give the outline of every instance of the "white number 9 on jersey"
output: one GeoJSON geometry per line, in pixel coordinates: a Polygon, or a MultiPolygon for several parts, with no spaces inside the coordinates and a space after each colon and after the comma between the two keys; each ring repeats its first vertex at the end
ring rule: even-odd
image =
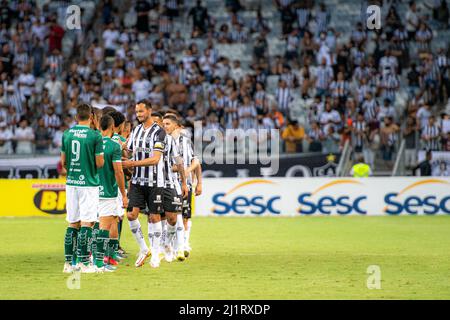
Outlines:
{"type": "Polygon", "coordinates": [[[72,145],[71,150],[74,157],[72,160],[73,161],[79,161],[80,157],[81,146],[79,141],[76,140],[72,140],[72,145]]]}

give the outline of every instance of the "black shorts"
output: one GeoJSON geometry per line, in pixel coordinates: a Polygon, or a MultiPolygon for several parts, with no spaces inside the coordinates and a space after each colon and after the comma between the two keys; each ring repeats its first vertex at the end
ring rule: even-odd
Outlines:
{"type": "Polygon", "coordinates": [[[189,190],[187,198],[183,200],[182,214],[183,218],[188,219],[190,219],[192,214],[192,186],[188,186],[189,190]]]}
{"type": "Polygon", "coordinates": [[[136,185],[132,183],[130,187],[129,198],[129,208],[134,208],[138,207],[141,211],[147,214],[150,213],[159,213],[162,205],[162,200],[163,188],[144,186],[136,185]]]}

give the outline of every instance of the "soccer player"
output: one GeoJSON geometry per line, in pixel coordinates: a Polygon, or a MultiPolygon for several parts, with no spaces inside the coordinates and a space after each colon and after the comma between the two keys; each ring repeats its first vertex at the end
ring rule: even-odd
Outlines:
{"type": "MultiPolygon", "coordinates": [[[[167,221],[166,216],[164,211],[162,211],[161,214],[161,225],[162,229],[160,246],[160,260],[165,256],[162,249],[161,248],[164,248],[167,238],[167,221]]],[[[163,117],[161,113],[157,112],[152,112],[151,116],[152,116],[153,121],[163,128],[163,117]]],[[[148,235],[150,243],[151,244],[153,243],[154,231],[152,230],[148,230],[148,235]]],[[[169,262],[173,261],[172,260],[171,256],[169,259],[167,255],[166,256],[166,260],[169,262]]]]}
{"type": "MultiPolygon", "coordinates": [[[[126,149],[127,147],[126,142],[126,138],[122,136],[122,134],[125,124],[125,116],[121,112],[113,111],[108,114],[114,119],[114,133],[111,139],[121,145],[122,149],[122,157],[128,159],[128,153],[126,149]]],[[[120,247],[120,234],[121,236],[123,218],[125,210],[123,208],[123,203],[121,193],[119,193],[117,205],[118,217],[119,242],[119,249],[120,247]]],[[[124,176],[125,189],[128,190],[128,183],[124,176]]],[[[119,255],[120,258],[124,258],[123,257],[124,250],[120,250],[119,255]]]]}
{"type": "Polygon", "coordinates": [[[183,127],[182,126],[179,119],[175,113],[170,112],[165,114],[164,121],[166,132],[172,136],[177,146],[183,161],[185,168],[185,173],[187,178],[188,196],[183,202],[182,217],[179,217],[179,222],[184,228],[184,239],[182,248],[177,248],[177,250],[184,250],[185,257],[189,256],[191,250],[190,243],[189,244],[191,225],[192,201],[193,197],[192,192],[193,186],[192,173],[194,173],[197,177],[196,196],[201,194],[202,181],[201,178],[201,167],[198,159],[194,155],[191,140],[182,134],[183,127]]]}
{"type": "Polygon", "coordinates": [[[101,272],[106,271],[113,271],[116,269],[110,265],[117,265],[116,258],[116,253],[118,249],[118,230],[117,225],[120,212],[116,209],[120,192],[121,208],[128,206],[128,199],[125,190],[125,185],[124,174],[122,168],[122,149],[121,145],[112,139],[114,128],[114,118],[110,115],[104,115],[100,121],[100,127],[103,138],[104,160],[104,166],[99,170],[100,186],[100,197],[98,211],[99,211],[100,227],[96,240],[97,250],[95,259],[97,270],[101,272]]]}
{"type": "Polygon", "coordinates": [[[135,109],[137,118],[140,123],[132,132],[129,138],[128,145],[128,149],[132,154],[132,161],[122,161],[123,168],[134,168],[129,193],[129,206],[132,210],[127,212],[127,216],[131,231],[140,248],[139,256],[135,263],[136,268],[142,266],[147,258],[152,254],[147,245],[142,232],[140,223],[138,219],[139,212],[148,208],[150,214],[148,218],[148,230],[154,232],[155,241],[160,241],[162,230],[160,218],[151,218],[159,213],[162,202],[162,189],[164,186],[164,175],[162,161],[162,157],[165,147],[165,133],[163,129],[154,122],[151,116],[152,110],[151,103],[147,100],[141,100],[136,105],[135,109]]]}
{"type": "Polygon", "coordinates": [[[94,115],[91,106],[84,104],[77,105],[77,113],[76,117],[78,124],[72,128],[64,132],[62,141],[61,160],[62,166],[66,168],[67,173],[66,184],[66,203],[67,215],[66,219],[69,225],[66,231],[65,240],[65,262],[63,272],[68,273],[73,271],[74,256],[77,255],[78,262],[75,268],[84,273],[91,273],[96,272],[95,267],[89,263],[88,239],[92,236],[92,227],[97,219],[97,211],[99,200],[99,180],[98,169],[104,166],[103,145],[102,137],[99,132],[91,129],[90,127],[93,122],[94,115]]]}
{"type": "MultiPolygon", "coordinates": [[[[132,179],[129,196],[130,200],[130,205],[133,209],[127,214],[131,231],[140,247],[140,254],[134,266],[138,267],[142,266],[147,258],[151,255],[150,265],[155,268],[159,266],[160,261],[159,256],[159,250],[161,239],[162,230],[160,213],[163,209],[166,212],[176,212],[173,207],[177,205],[176,196],[166,191],[165,187],[166,183],[163,156],[166,146],[166,133],[151,117],[152,110],[151,103],[146,100],[141,100],[136,106],[136,115],[138,120],[141,124],[134,129],[130,137],[127,148],[133,152],[133,159],[129,161],[124,161],[122,165],[126,168],[130,167],[135,168],[132,179]],[[153,232],[153,241],[151,244],[152,251],[149,250],[144,239],[138,217],[140,210],[144,210],[147,206],[149,211],[148,226],[148,230],[153,232]]],[[[183,196],[187,193],[186,185],[181,187],[183,196]]]]}

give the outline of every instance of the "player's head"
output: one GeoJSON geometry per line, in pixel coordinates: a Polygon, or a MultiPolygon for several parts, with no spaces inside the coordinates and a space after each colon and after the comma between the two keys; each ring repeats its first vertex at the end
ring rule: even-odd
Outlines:
{"type": "Polygon", "coordinates": [[[136,110],[136,116],[139,122],[142,123],[146,122],[151,116],[152,110],[152,106],[150,101],[146,99],[142,100],[140,100],[136,105],[135,112],[136,110]]]}
{"type": "Polygon", "coordinates": [[[100,125],[99,123],[102,116],[102,110],[98,108],[94,107],[92,107],[91,119],[91,123],[90,125],[91,129],[96,130],[100,130],[100,125]]]}
{"type": "Polygon", "coordinates": [[[87,122],[91,120],[92,118],[92,109],[90,105],[84,103],[77,105],[77,109],[76,120],[79,122],[87,122]]]}
{"type": "Polygon", "coordinates": [[[165,112],[164,116],[172,116],[176,118],[176,124],[177,128],[183,128],[182,123],[182,118],[180,114],[177,110],[171,109],[170,109],[165,112]]]}
{"type": "Polygon", "coordinates": [[[174,130],[176,130],[179,126],[179,122],[176,116],[172,114],[166,114],[164,117],[163,122],[163,126],[165,130],[168,134],[172,134],[174,130]]]}
{"type": "Polygon", "coordinates": [[[124,127],[123,128],[122,133],[121,135],[126,138],[128,138],[131,132],[132,128],[132,123],[128,120],[127,119],[124,123],[124,127]]]}
{"type": "Polygon", "coordinates": [[[109,106],[102,108],[102,116],[106,115],[110,115],[115,112],[116,112],[116,109],[113,107],[109,106]]]}
{"type": "Polygon", "coordinates": [[[115,111],[108,114],[109,115],[113,118],[114,122],[114,131],[120,134],[124,131],[123,130],[125,121],[125,117],[121,112],[115,111]]]}
{"type": "Polygon", "coordinates": [[[114,120],[112,116],[108,115],[105,115],[101,117],[100,122],[100,128],[104,136],[111,136],[113,132],[114,126],[114,120]]]}
{"type": "Polygon", "coordinates": [[[161,113],[157,112],[153,112],[151,115],[152,118],[154,122],[155,122],[160,126],[162,127],[163,125],[163,117],[161,113]]]}

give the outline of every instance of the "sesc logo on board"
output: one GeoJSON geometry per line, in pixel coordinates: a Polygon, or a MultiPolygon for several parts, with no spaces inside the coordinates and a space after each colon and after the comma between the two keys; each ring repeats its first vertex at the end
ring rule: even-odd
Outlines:
{"type": "Polygon", "coordinates": [[[34,195],[34,204],[36,208],[43,212],[50,214],[66,214],[66,195],[65,186],[63,185],[53,184],[55,185],[34,185],[32,188],[40,190],[34,195]]]}

